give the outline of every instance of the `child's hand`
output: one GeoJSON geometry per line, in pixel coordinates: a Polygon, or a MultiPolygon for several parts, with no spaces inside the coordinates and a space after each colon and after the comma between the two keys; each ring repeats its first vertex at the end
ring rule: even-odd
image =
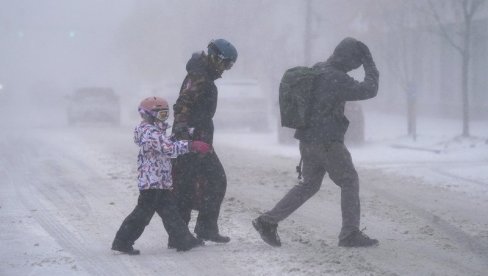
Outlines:
{"type": "Polygon", "coordinates": [[[193,141],[191,142],[191,146],[190,148],[192,152],[196,152],[200,153],[205,154],[211,151],[212,150],[212,146],[202,141],[193,141]]]}

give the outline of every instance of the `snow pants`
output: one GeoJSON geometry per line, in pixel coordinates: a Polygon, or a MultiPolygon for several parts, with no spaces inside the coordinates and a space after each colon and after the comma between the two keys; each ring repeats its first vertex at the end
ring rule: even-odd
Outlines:
{"type": "Polygon", "coordinates": [[[352,161],[351,155],[344,144],[340,142],[335,142],[320,144],[300,142],[300,150],[303,161],[303,165],[302,169],[303,179],[286,194],[276,205],[273,209],[265,213],[261,217],[266,221],[272,223],[277,223],[283,220],[296,210],[320,189],[325,174],[328,173],[332,181],[341,188],[341,197],[342,227],[339,239],[345,238],[353,231],[359,229],[360,217],[359,178],[352,161]]]}
{"type": "Polygon", "coordinates": [[[178,211],[175,198],[173,194],[170,190],[154,189],[149,189],[140,191],[138,202],[134,210],[126,217],[116,234],[114,242],[122,246],[132,246],[136,240],[140,237],[146,227],[152,218],[155,212],[161,217],[164,226],[168,234],[174,238],[176,247],[181,244],[184,244],[192,239],[193,237],[178,211]]]}
{"type": "Polygon", "coordinates": [[[178,203],[178,208],[182,217],[186,224],[190,222],[192,208],[199,211],[194,231],[199,236],[212,236],[219,233],[218,220],[221,204],[225,195],[227,184],[226,175],[223,167],[215,151],[205,155],[193,154],[180,155],[173,163],[173,182],[178,203]]]}

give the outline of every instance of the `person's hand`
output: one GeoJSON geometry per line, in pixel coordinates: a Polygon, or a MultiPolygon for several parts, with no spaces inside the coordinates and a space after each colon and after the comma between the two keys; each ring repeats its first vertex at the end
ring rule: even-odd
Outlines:
{"type": "Polygon", "coordinates": [[[187,140],[191,138],[190,137],[188,126],[185,122],[178,122],[173,125],[172,130],[173,133],[177,139],[183,139],[187,140]]]}
{"type": "Polygon", "coordinates": [[[362,60],[361,58],[362,63],[367,62],[372,60],[372,56],[368,47],[363,42],[359,41],[358,40],[357,45],[361,54],[362,60]]]}
{"type": "Polygon", "coordinates": [[[211,151],[212,150],[212,146],[202,141],[192,141],[191,144],[190,148],[192,152],[195,152],[205,154],[211,151]]]}

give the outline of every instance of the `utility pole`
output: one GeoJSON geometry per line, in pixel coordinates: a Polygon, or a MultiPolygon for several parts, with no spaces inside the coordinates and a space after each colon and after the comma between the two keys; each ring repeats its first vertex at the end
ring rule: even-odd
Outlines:
{"type": "Polygon", "coordinates": [[[305,66],[310,66],[311,64],[311,52],[312,48],[311,45],[312,35],[311,31],[312,19],[312,0],[306,0],[305,3],[306,7],[305,8],[305,26],[304,37],[304,58],[305,66]]]}

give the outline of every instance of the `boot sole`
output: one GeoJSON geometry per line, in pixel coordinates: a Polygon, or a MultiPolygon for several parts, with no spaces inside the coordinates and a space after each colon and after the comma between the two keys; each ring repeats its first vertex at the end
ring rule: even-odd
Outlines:
{"type": "Polygon", "coordinates": [[[129,255],[133,256],[136,255],[140,255],[140,251],[138,250],[136,250],[128,252],[121,251],[116,249],[112,249],[116,255],[129,255]]]}

